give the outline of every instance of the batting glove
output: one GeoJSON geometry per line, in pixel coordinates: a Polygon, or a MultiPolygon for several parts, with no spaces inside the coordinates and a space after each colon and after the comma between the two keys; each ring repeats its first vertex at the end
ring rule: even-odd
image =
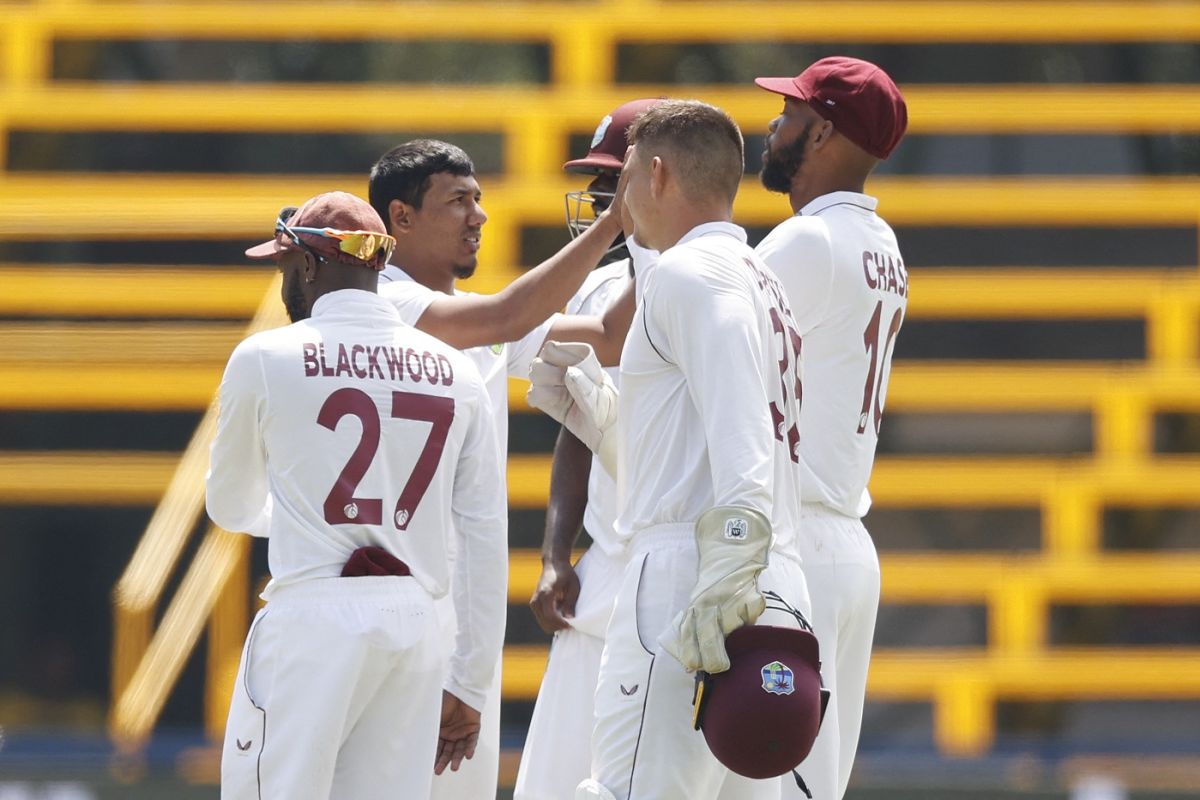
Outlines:
{"type": "Polygon", "coordinates": [[[729,670],[730,663],[725,647],[725,637],[736,628],[755,622],[765,609],[765,599],[757,587],[757,577],[767,566],[772,527],[764,515],[749,508],[734,506],[717,506],[703,513],[696,522],[695,532],[699,553],[698,579],[687,607],[677,615],[670,628],[659,639],[660,644],[690,672],[702,670],[711,674],[729,670]]]}
{"type": "Polygon", "coordinates": [[[540,409],[561,423],[599,457],[601,464],[610,475],[616,476],[617,438],[615,424],[617,415],[618,391],[610,378],[600,365],[590,345],[576,342],[562,343],[550,341],[545,344],[539,357],[532,362],[530,373],[531,387],[526,395],[530,406],[540,409]]]}

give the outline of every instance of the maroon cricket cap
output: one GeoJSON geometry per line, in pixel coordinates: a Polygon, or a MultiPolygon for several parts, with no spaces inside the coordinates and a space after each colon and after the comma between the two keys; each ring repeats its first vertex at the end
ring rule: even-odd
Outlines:
{"type": "Polygon", "coordinates": [[[566,162],[563,167],[567,171],[588,174],[595,174],[601,169],[621,170],[628,143],[626,135],[629,128],[637,117],[646,110],[661,102],[663,98],[651,98],[634,100],[621,105],[603,118],[596,129],[587,155],[583,158],[566,162]]]}
{"type": "Polygon", "coordinates": [[[807,102],[820,115],[833,123],[836,130],[869,154],[886,160],[903,136],[907,126],[907,108],[901,92],[885,71],[873,63],[850,57],[835,56],[818,60],[795,78],[777,77],[759,77],[754,82],[766,90],[807,102]]]}
{"type": "MultiPolygon", "coordinates": [[[[382,221],[371,205],[355,195],[341,191],[333,191],[314,196],[299,207],[286,221],[289,227],[329,228],[337,230],[387,233],[382,221]]],[[[321,255],[343,263],[362,264],[381,270],[385,264],[385,260],[378,257],[367,263],[339,251],[338,240],[313,234],[299,233],[298,235],[305,244],[321,255]]],[[[245,255],[252,259],[270,259],[292,246],[291,239],[281,232],[274,238],[246,250],[245,255]]]]}
{"type": "Polygon", "coordinates": [[[725,640],[731,666],[729,670],[707,676],[704,683],[704,695],[697,722],[713,755],[730,770],[748,778],[761,779],[782,775],[798,766],[810,752],[820,727],[822,712],[819,646],[813,633],[797,629],[753,624],[736,629],[725,640]]]}

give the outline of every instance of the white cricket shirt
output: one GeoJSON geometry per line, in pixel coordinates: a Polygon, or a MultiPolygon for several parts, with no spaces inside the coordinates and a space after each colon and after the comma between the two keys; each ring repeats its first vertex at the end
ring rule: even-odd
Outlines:
{"type": "Polygon", "coordinates": [[[877,199],[860,193],[838,192],[818,197],[773,230],[755,250],[783,283],[803,339],[805,372],[801,419],[802,495],[805,503],[819,503],[851,517],[863,517],[872,503],[867,487],[874,459],[896,337],[907,311],[908,275],[892,229],[876,214],[877,199]]]}
{"type": "MultiPolygon", "coordinates": [[[[598,458],[593,457],[588,486],[588,495],[584,518],[584,526],[594,543],[605,553],[615,556],[621,554],[623,547],[616,537],[615,526],[617,507],[617,483],[600,464],[598,458]]],[[[631,279],[629,272],[629,260],[625,259],[596,269],[590,274],[574,297],[568,302],[567,313],[572,314],[600,316],[617,301],[631,279]]],[[[619,387],[619,368],[612,367],[604,369],[619,387]]]]}
{"type": "Polygon", "coordinates": [[[639,532],[658,525],[693,523],[704,511],[716,505],[739,505],[757,509],[772,521],[777,546],[791,545],[799,517],[798,408],[795,392],[798,381],[797,334],[779,282],[745,243],[745,231],[732,223],[713,222],[696,227],[660,257],[657,264],[638,280],[642,292],[621,359],[618,454],[619,514],[616,528],[619,539],[627,540],[639,532]]]}
{"type": "Polygon", "coordinates": [[[434,338],[403,324],[391,304],[372,292],[345,289],[318,298],[309,320],[253,335],[238,345],[228,362],[220,389],[220,410],[207,481],[207,508],[212,520],[225,529],[269,536],[268,558],[272,580],[263,596],[268,600],[276,587],[316,578],[337,577],[354,549],[371,545],[383,547],[407,564],[417,582],[437,599],[451,587],[449,551],[456,549],[454,586],[470,589],[453,593],[461,627],[448,686],[467,702],[481,702],[501,649],[505,616],[507,523],[502,461],[483,381],[470,359],[434,338]]]}
{"type": "MultiPolygon", "coordinates": [[[[503,455],[508,449],[508,377],[515,377],[528,381],[530,365],[539,352],[547,337],[554,321],[560,315],[556,314],[516,342],[496,344],[465,349],[460,351],[474,362],[483,378],[490,398],[494,424],[503,455]]],[[[380,286],[380,296],[393,303],[402,321],[414,326],[430,305],[441,293],[417,282],[402,270],[389,265],[393,281],[380,286]]],[[[455,294],[470,294],[455,290],[455,294]]]]}

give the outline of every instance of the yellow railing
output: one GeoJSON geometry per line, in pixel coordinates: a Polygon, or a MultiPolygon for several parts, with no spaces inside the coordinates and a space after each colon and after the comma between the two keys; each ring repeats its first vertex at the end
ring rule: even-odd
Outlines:
{"type": "MultiPolygon", "coordinates": [[[[1002,699],[1200,699],[1200,648],[1048,648],[1047,624],[1052,603],[1102,604],[1141,603],[1194,605],[1200,602],[1200,557],[1193,555],[1105,555],[1085,560],[1065,559],[1051,552],[1024,556],[913,554],[884,554],[882,558],[882,603],[983,604],[987,610],[989,634],[987,648],[877,650],[872,659],[868,694],[874,699],[932,701],[936,741],[943,752],[966,755],[985,751],[993,739],[995,702],[1002,699]]],[[[508,647],[504,662],[504,696],[531,699],[536,696],[547,653],[544,647],[508,647]]],[[[524,549],[511,554],[509,603],[527,603],[540,572],[540,553],[524,549]]]]}
{"type": "MultiPolygon", "coordinates": [[[[813,9],[793,2],[756,2],[733,14],[728,3],[625,0],[574,3],[569,14],[551,2],[292,3],[289,18],[322,20],[302,33],[305,40],[444,40],[452,18],[455,38],[546,44],[550,55],[549,83],[536,86],[126,84],[57,81],[50,72],[55,42],[115,39],[292,40],[294,27],[263,24],[261,8],[234,2],[151,3],[34,0],[5,6],[0,21],[0,167],[11,131],[379,132],[432,130],[497,133],[503,137],[504,176],[484,178],[485,204],[497,211],[485,231],[478,290],[493,290],[517,272],[522,226],[562,224],[561,195],[580,183],[560,173],[571,134],[590,132],[600,114],[635,96],[699,96],[724,107],[750,132],[764,127],[779,101],[750,86],[648,86],[616,84],[617,49],[620,44],[781,41],[888,43],[1189,42],[1200,40],[1200,6],[1191,2],[835,2],[813,9]]],[[[880,458],[870,486],[880,507],[1014,506],[1040,509],[1043,547],[1028,558],[884,556],[886,602],[970,602],[989,608],[988,648],[878,653],[871,674],[872,697],[932,701],[938,745],[947,753],[977,754],[991,743],[997,698],[1200,697],[1200,651],[1048,649],[1046,627],[1051,602],[1196,602],[1200,584],[1195,557],[1124,557],[1101,552],[1101,515],[1108,506],[1195,506],[1200,459],[1153,454],[1154,413],[1200,408],[1200,281],[1195,274],[955,270],[914,279],[911,319],[1145,319],[1147,359],[1134,363],[896,363],[888,396],[891,412],[1081,411],[1093,414],[1095,453],[1079,458],[880,458]]],[[[214,423],[212,397],[224,359],[257,306],[251,329],[282,323],[276,286],[265,271],[69,270],[33,266],[4,269],[0,317],[217,318],[231,322],[152,324],[0,323],[0,408],[207,410],[183,457],[161,453],[6,452],[0,455],[0,502],[159,504],[115,595],[112,734],[127,748],[141,744],[208,619],[206,727],[219,733],[249,607],[247,540],[210,528],[186,569],[179,562],[201,517],[204,467],[214,423]],[[164,587],[181,570],[181,584],[156,626],[164,587]]],[[[263,238],[279,207],[335,187],[365,193],[365,176],[88,175],[0,173],[0,239],[240,239],[263,238]]],[[[1196,227],[1200,222],[1200,182],[1193,178],[880,178],[871,184],[889,220],[898,225],[1196,227]]],[[[1200,91],[1194,86],[995,86],[905,85],[914,134],[1001,133],[1193,134],[1200,130],[1200,91]]],[[[536,508],[546,503],[549,456],[512,456],[508,482],[513,507],[536,508]]],[[[543,648],[509,647],[504,686],[509,697],[532,698],[545,661],[543,648]]],[[[748,180],[735,208],[739,222],[769,226],[786,213],[786,204],[748,180]]],[[[511,600],[524,603],[538,567],[531,553],[514,557],[511,600]]],[[[526,410],[520,388],[512,392],[514,411],[526,410]]]]}
{"type": "MultiPolygon", "coordinates": [[[[142,239],[203,238],[256,240],[262,238],[282,205],[295,204],[334,187],[366,195],[366,175],[266,179],[235,176],[17,175],[0,176],[0,238],[15,240],[42,239],[142,239]],[[72,208],[71,225],[63,225],[61,210],[72,208]]],[[[928,179],[892,177],[875,180],[871,186],[892,224],[911,226],[947,225],[1000,226],[1173,226],[1195,228],[1200,220],[1200,182],[1194,178],[996,178],[928,179]]],[[[565,192],[580,189],[580,183],[563,175],[539,179],[483,179],[485,206],[499,211],[484,229],[480,258],[483,270],[510,270],[521,262],[520,234],[523,225],[563,225],[562,198],[565,192]]],[[[785,201],[747,179],[735,205],[735,217],[744,225],[772,225],[787,212],[785,201]]]]}
{"type": "MultiPolygon", "coordinates": [[[[158,505],[114,593],[114,635],[112,677],[113,708],[109,726],[113,737],[123,749],[135,749],[144,743],[214,607],[219,607],[222,613],[213,617],[209,667],[225,664],[238,649],[237,640],[245,627],[248,540],[211,527],[156,630],[153,624],[158,602],[203,511],[204,483],[209,448],[216,429],[216,399],[212,400],[181,458],[174,460],[167,485],[158,487],[158,505]],[[230,589],[236,601],[220,601],[232,576],[240,574],[230,589]]],[[[278,279],[265,294],[247,332],[277,327],[287,321],[278,299],[278,279]]],[[[121,469],[120,457],[103,461],[103,471],[117,470],[123,482],[134,471],[121,469]]],[[[219,668],[207,672],[210,687],[230,685],[219,668]]],[[[85,484],[87,470],[74,463],[75,473],[59,477],[76,479],[76,485],[85,484]]],[[[210,732],[220,731],[210,715],[210,732]]],[[[99,463],[90,467],[99,473],[99,463]]]]}
{"type": "MultiPolygon", "coordinates": [[[[607,48],[615,41],[714,42],[779,41],[782,33],[802,31],[805,41],[922,43],[943,42],[1104,42],[1185,41],[1200,38],[1200,12],[1194,4],[1177,0],[1134,2],[1118,0],[995,0],[985,3],[915,0],[901,4],[884,0],[845,0],[822,5],[822,14],[783,0],[754,2],[753,13],[733,14],[728,3],[657,0],[620,0],[573,3],[568,14],[558,2],[509,2],[500,11],[489,3],[469,2],[390,3],[383,0],[361,0],[352,4],[290,3],[289,14],[297,19],[322,19],[322,24],[305,28],[303,38],[335,40],[446,39],[448,19],[457,38],[511,41],[550,41],[556,49],[571,49],[582,29],[607,48]],[[1069,20],[1071,24],[1049,25],[1047,20],[1069,20]]],[[[262,9],[234,2],[155,3],[151,14],[143,3],[37,0],[6,14],[4,29],[25,28],[25,53],[8,53],[10,66],[22,65],[24,74],[40,78],[46,65],[29,55],[48,52],[48,42],[58,38],[94,39],[163,38],[290,40],[298,38],[294,27],[263,24],[262,9]]],[[[614,63],[613,54],[604,50],[584,74],[555,75],[556,83],[584,78],[614,63]]]]}
{"type": "MultiPolygon", "coordinates": [[[[599,110],[610,109],[634,97],[650,96],[700,97],[728,111],[750,133],[764,127],[779,100],[754,86],[652,85],[588,86],[584,88],[502,86],[449,88],[420,85],[380,86],[201,84],[142,84],[122,85],[57,82],[37,89],[0,89],[4,104],[0,122],[9,128],[66,131],[131,130],[217,132],[384,132],[427,129],[502,133],[522,173],[556,174],[566,157],[567,135],[593,129],[599,110]],[[522,140],[543,138],[548,151],[522,150],[522,140]],[[347,115],[347,108],[372,108],[370,115],[347,115]]],[[[912,134],[1114,132],[1145,133],[1180,133],[1200,131],[1199,89],[1189,85],[1139,86],[1135,92],[1124,86],[965,86],[923,85],[904,87],[912,134]]]]}

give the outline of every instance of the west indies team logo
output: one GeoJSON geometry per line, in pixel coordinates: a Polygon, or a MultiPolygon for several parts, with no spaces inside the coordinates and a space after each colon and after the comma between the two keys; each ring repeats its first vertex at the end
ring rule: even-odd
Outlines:
{"type": "Polygon", "coordinates": [[[780,661],[775,661],[762,667],[761,672],[763,681],[761,686],[766,692],[779,695],[791,695],[794,691],[794,674],[792,670],[780,661]]]}
{"type": "Polygon", "coordinates": [[[590,146],[591,148],[595,148],[603,139],[612,121],[611,115],[607,115],[601,120],[594,133],[590,146]]]}

